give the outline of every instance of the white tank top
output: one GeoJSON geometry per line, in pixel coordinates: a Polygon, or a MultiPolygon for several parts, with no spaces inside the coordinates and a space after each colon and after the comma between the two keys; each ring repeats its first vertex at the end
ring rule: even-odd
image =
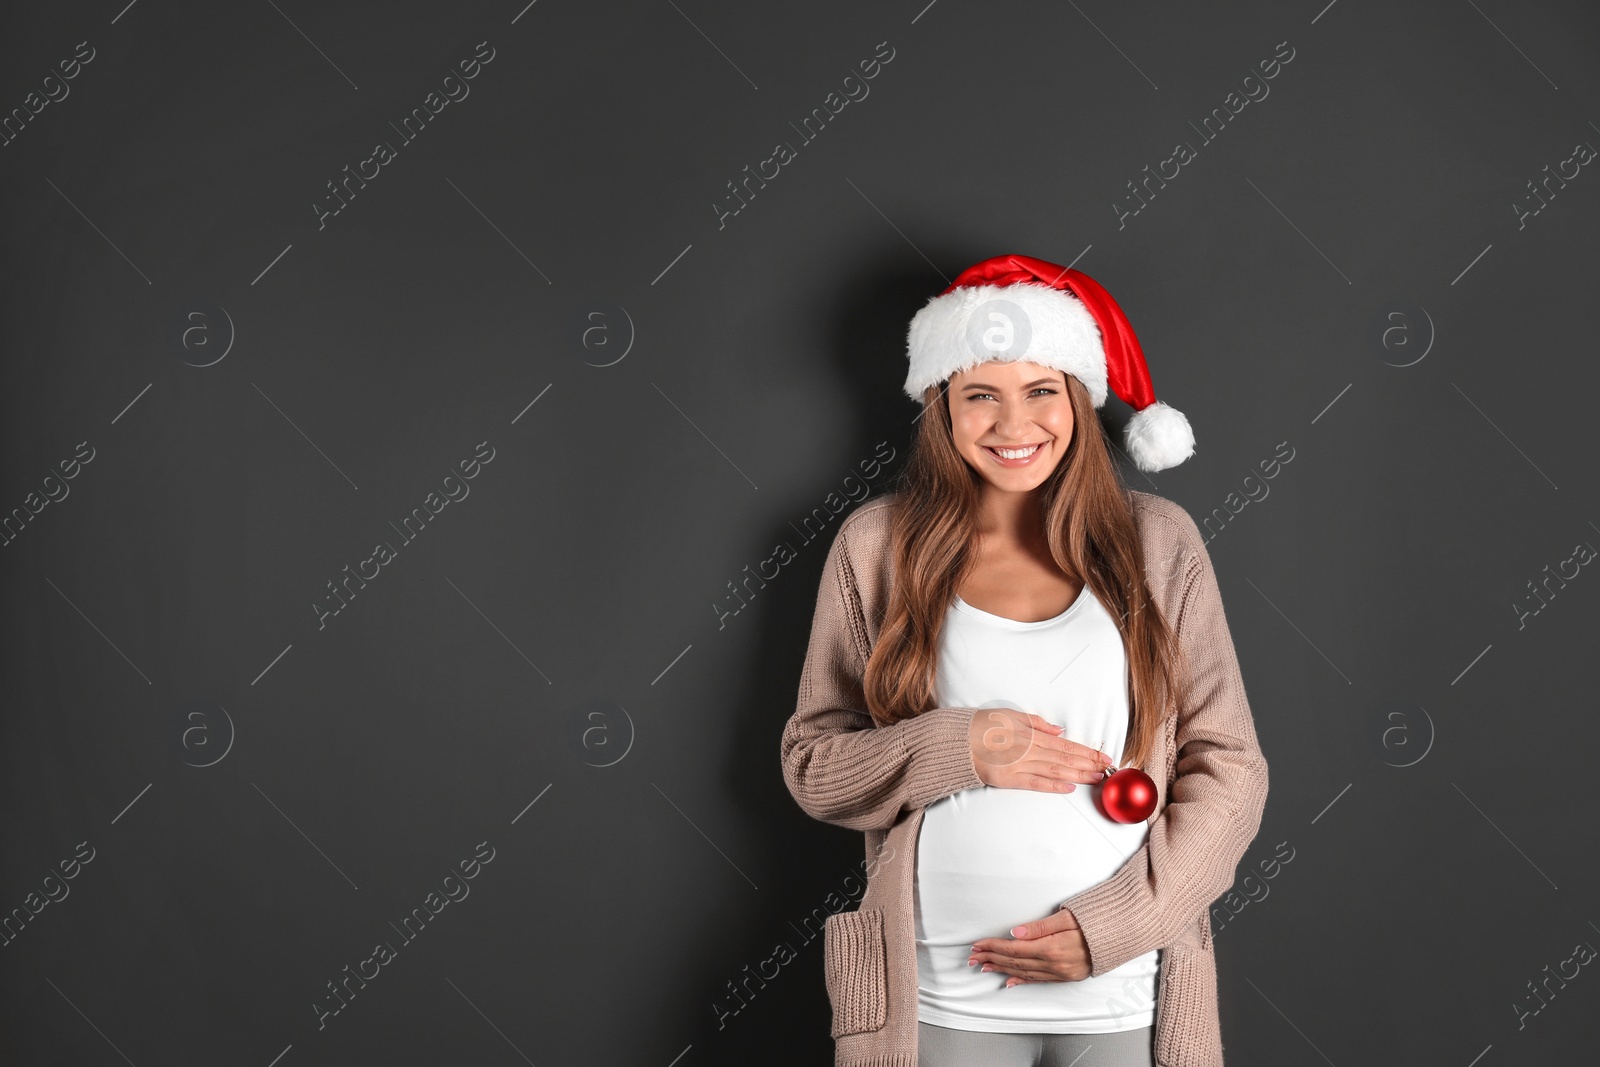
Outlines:
{"type": "MultiPolygon", "coordinates": [[[[974,939],[1009,936],[1010,927],[1051,916],[1065,899],[1110,877],[1147,839],[1147,823],[1121,824],[1104,817],[1093,805],[1097,786],[1082,783],[1066,794],[983,785],[955,793],[927,807],[918,837],[914,901],[920,1020],[959,1030],[1018,1033],[1098,1033],[1126,1031],[1153,1024],[1160,950],[1153,949],[1104,974],[1079,981],[1029,982],[1006,989],[1007,974],[966,965],[974,939]]],[[[1023,623],[978,609],[957,598],[949,610],[939,644],[936,698],[940,707],[1011,707],[1061,724],[1064,737],[1121,759],[1128,723],[1128,669],[1125,649],[1114,619],[1086,584],[1073,605],[1053,619],[1023,623]]]]}

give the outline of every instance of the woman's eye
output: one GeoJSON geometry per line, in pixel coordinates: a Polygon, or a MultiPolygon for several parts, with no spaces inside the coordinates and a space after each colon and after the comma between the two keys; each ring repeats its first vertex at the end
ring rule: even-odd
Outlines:
{"type": "MultiPolygon", "coordinates": [[[[1051,387],[1038,387],[1032,391],[1033,394],[1044,393],[1053,395],[1059,392],[1051,387]]],[[[974,401],[986,398],[994,398],[993,394],[983,393],[985,394],[972,394],[967,398],[974,401]]]]}

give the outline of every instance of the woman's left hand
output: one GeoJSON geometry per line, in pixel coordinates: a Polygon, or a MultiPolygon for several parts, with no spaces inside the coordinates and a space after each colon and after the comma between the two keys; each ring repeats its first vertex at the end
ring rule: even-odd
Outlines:
{"type": "Polygon", "coordinates": [[[1059,909],[1047,918],[1012,928],[1013,938],[986,938],[975,941],[969,958],[977,960],[984,970],[1004,973],[1012,976],[1005,984],[1009,987],[1032,981],[1080,981],[1090,976],[1091,964],[1087,943],[1073,913],[1067,909],[1059,909]]]}

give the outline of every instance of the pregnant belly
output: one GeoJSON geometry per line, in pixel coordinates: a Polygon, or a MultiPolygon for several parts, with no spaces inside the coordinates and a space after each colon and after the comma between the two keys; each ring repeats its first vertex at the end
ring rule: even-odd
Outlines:
{"type": "Polygon", "coordinates": [[[974,938],[1007,936],[1010,927],[1049,916],[1068,897],[1107,879],[1137,850],[1148,832],[1146,823],[1127,825],[1111,822],[1094,807],[1091,788],[1082,784],[1071,794],[1054,794],[1030,790],[984,787],[961,791],[928,807],[918,835],[916,886],[917,937],[920,942],[935,944],[969,943],[974,938]]]}

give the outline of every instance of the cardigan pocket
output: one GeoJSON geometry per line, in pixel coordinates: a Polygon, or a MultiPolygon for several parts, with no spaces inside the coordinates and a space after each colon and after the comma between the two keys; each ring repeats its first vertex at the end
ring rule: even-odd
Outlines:
{"type": "Polygon", "coordinates": [[[881,1029],[885,1024],[887,1015],[887,974],[883,908],[874,906],[830,915],[824,922],[824,969],[826,986],[832,1009],[831,1037],[837,1038],[845,1035],[881,1029]]]}
{"type": "Polygon", "coordinates": [[[1222,1067],[1215,961],[1211,953],[1181,941],[1162,950],[1168,959],[1161,975],[1155,1045],[1164,1052],[1159,1061],[1164,1067],[1222,1067]]]}

